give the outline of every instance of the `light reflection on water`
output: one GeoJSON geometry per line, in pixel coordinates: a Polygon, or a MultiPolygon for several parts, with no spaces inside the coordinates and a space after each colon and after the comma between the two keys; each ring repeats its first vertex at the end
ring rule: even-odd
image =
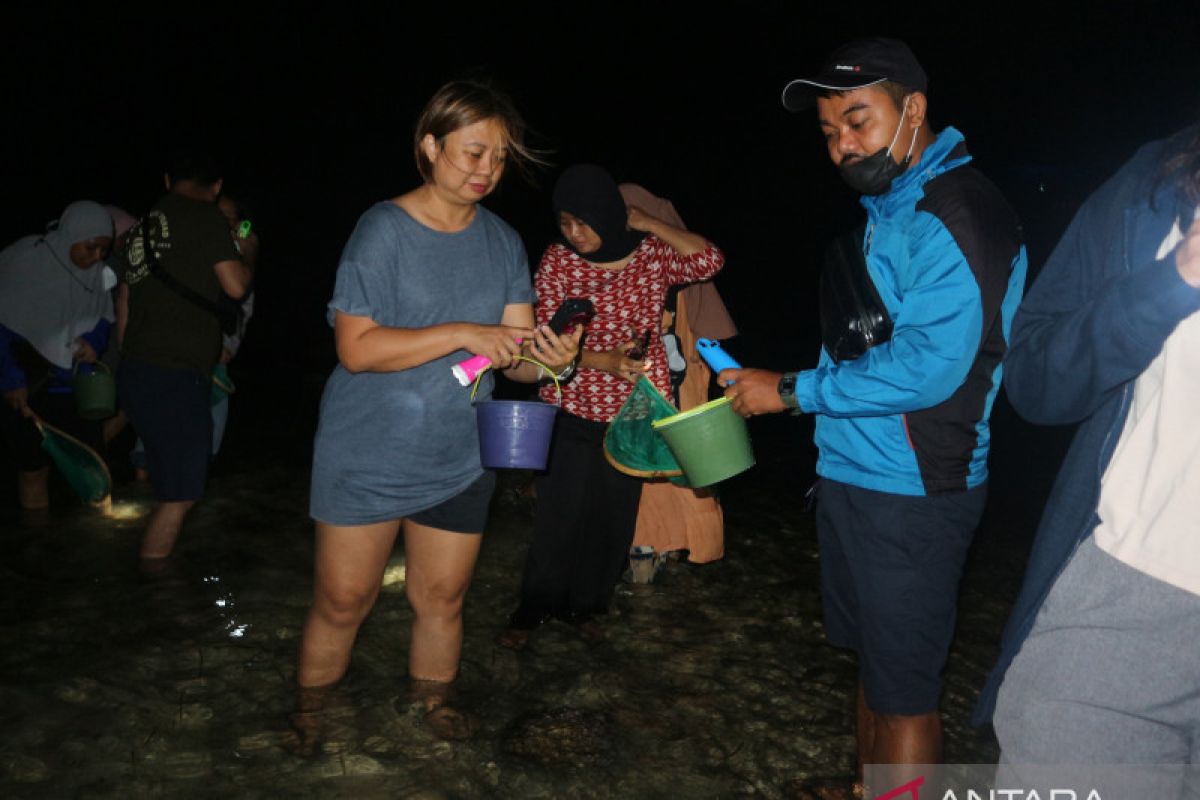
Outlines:
{"type": "Polygon", "coordinates": [[[402,553],[392,558],[385,570],[382,582],[382,587],[391,587],[403,585],[406,577],[406,569],[402,553]]]}
{"type": "Polygon", "coordinates": [[[111,507],[107,513],[108,518],[117,521],[128,521],[141,520],[148,514],[151,509],[150,503],[126,500],[124,501],[114,501],[111,507]]]}

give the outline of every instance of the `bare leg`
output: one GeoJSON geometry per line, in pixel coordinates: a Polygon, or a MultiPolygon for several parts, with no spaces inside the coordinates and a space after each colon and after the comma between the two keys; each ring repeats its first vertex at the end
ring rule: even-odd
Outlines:
{"type": "Polygon", "coordinates": [[[107,445],[113,441],[124,429],[128,425],[128,420],[123,410],[119,410],[115,415],[105,420],[102,424],[102,435],[104,444],[107,445]]]}
{"type": "Polygon", "coordinates": [[[48,477],[50,468],[48,465],[35,470],[23,470],[18,473],[18,495],[21,508],[29,511],[46,509],[49,505],[48,490],[48,477]]]}
{"type": "Polygon", "coordinates": [[[316,526],[316,550],[314,574],[314,599],[304,627],[297,678],[300,687],[328,686],[341,679],[349,664],[351,650],[359,628],[377,598],[386,565],[400,527],[400,520],[363,526],[334,526],[318,522],[316,526]]]}
{"type": "MultiPolygon", "coordinates": [[[[858,729],[858,775],[849,797],[863,797],[863,769],[865,765],[898,765],[886,775],[875,775],[889,785],[897,785],[916,776],[908,772],[903,765],[917,764],[921,765],[941,763],[941,725],[938,711],[917,715],[880,714],[871,710],[860,683],[858,697],[857,719],[858,729]]],[[[827,796],[840,797],[847,795],[834,792],[827,796]]]]}
{"type": "Polygon", "coordinates": [[[941,724],[940,715],[937,711],[919,715],[903,715],[875,714],[873,760],[868,763],[887,764],[935,764],[941,762],[941,724]]]}
{"type": "Polygon", "coordinates": [[[871,760],[874,756],[875,732],[875,716],[867,704],[864,685],[860,682],[858,688],[856,716],[857,730],[857,773],[856,780],[863,781],[863,766],[868,763],[878,763],[871,760]]]}
{"type": "Polygon", "coordinates": [[[406,521],[404,527],[406,562],[406,593],[415,615],[410,649],[409,666],[410,677],[416,680],[451,682],[457,675],[462,643],[462,610],[464,598],[472,576],[481,541],[480,535],[448,532],[406,521]]]}
{"type": "Polygon", "coordinates": [[[452,706],[452,683],[457,677],[463,637],[462,608],[481,543],[481,536],[440,530],[406,521],[404,528],[406,560],[406,592],[415,614],[409,661],[412,695],[426,708],[425,719],[434,734],[444,739],[459,740],[471,737],[478,728],[478,719],[452,706]]]}
{"type": "Polygon", "coordinates": [[[142,539],[140,555],[144,559],[160,559],[168,557],[172,552],[185,517],[196,501],[173,501],[159,503],[152,512],[142,539]]]}
{"type": "Polygon", "coordinates": [[[864,689],[860,683],[858,702],[858,737],[860,780],[862,765],[867,764],[940,764],[942,737],[940,715],[937,711],[916,715],[881,714],[871,710],[866,698],[864,689]]]}

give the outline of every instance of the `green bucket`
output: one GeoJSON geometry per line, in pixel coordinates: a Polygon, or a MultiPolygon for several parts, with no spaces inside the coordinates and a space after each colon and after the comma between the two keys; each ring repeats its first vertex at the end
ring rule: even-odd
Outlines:
{"type": "Polygon", "coordinates": [[[733,410],[730,399],[723,397],[675,415],[653,422],[652,426],[666,441],[691,486],[697,488],[711,485],[740,473],[756,464],[744,419],[733,410]]]}
{"type": "Polygon", "coordinates": [[[101,362],[94,362],[92,372],[85,374],[79,372],[79,362],[75,366],[73,385],[77,413],[82,419],[95,420],[105,419],[114,415],[116,408],[116,383],[109,367],[101,362]]]}

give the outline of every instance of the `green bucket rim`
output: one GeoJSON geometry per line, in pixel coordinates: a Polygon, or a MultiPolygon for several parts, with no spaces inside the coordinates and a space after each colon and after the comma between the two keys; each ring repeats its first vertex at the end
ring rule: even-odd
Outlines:
{"type": "Polygon", "coordinates": [[[707,411],[732,402],[730,398],[726,397],[721,397],[688,410],[660,420],[653,421],[651,425],[653,429],[657,430],[675,423],[683,421],[699,415],[707,411]]]}
{"type": "Polygon", "coordinates": [[[98,360],[94,362],[88,362],[76,361],[71,372],[74,379],[87,379],[102,374],[106,377],[113,378],[111,367],[103,361],[98,360]],[[90,363],[94,371],[90,373],[79,374],[79,367],[85,363],[90,363]],[[98,372],[96,368],[101,368],[105,371],[102,373],[98,372]]]}

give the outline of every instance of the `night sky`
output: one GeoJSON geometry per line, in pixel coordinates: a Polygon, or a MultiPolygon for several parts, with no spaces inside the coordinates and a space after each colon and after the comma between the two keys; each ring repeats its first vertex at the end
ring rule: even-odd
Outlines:
{"type": "MultiPolygon", "coordinates": [[[[812,116],[785,113],[778,100],[786,80],[812,72],[835,45],[859,35],[892,35],[908,40],[930,76],[930,111],[937,128],[951,123],[963,131],[979,167],[1002,187],[1024,220],[1035,269],[1082,198],[1141,144],[1193,121],[1200,111],[1200,19],[1195,3],[982,4],[979,10],[906,1],[884,5],[789,2],[720,3],[707,12],[694,3],[655,3],[404,3],[370,11],[339,2],[309,14],[293,4],[186,4],[187,12],[156,6],[94,5],[89,12],[4,11],[5,180],[8,212],[0,226],[4,243],[36,231],[75,198],[117,203],[139,216],[161,191],[162,156],[174,143],[200,142],[225,158],[228,185],[249,196],[263,244],[257,316],[243,354],[247,363],[290,373],[325,370],[332,364],[331,335],[322,318],[342,244],[367,206],[416,186],[410,129],[421,106],[442,81],[466,75],[490,76],[507,87],[557,166],[592,160],[673,200],[687,223],[726,249],[729,267],[717,281],[745,335],[731,348],[761,366],[800,368],[815,362],[815,273],[825,242],[853,221],[857,207],[827,161],[812,116]]],[[[522,232],[533,263],[554,233],[549,207],[552,169],[528,184],[513,176],[487,203],[522,232]]]]}

